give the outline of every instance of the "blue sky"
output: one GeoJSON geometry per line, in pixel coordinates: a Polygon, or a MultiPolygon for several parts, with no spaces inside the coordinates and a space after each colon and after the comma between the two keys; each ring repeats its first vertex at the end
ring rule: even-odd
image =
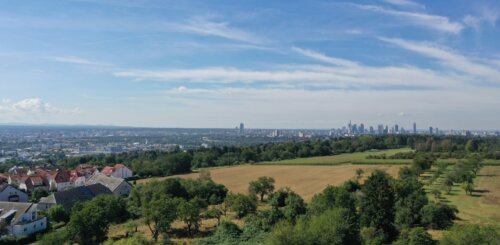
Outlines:
{"type": "Polygon", "coordinates": [[[409,128],[415,120],[422,129],[429,126],[460,129],[498,129],[500,118],[500,7],[499,1],[421,1],[399,0],[343,1],[169,1],[83,0],[61,1],[34,1],[1,1],[0,9],[0,122],[79,124],[104,124],[161,127],[233,127],[242,122],[252,128],[327,128],[343,126],[349,120],[370,125],[399,123],[409,128]]]}

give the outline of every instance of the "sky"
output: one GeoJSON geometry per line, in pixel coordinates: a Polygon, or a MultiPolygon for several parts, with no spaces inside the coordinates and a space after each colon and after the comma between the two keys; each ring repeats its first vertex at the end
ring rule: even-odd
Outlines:
{"type": "Polygon", "coordinates": [[[397,123],[409,129],[414,121],[419,129],[432,126],[444,129],[500,129],[500,2],[495,0],[412,1],[408,0],[388,0],[330,1],[321,0],[287,1],[221,0],[217,1],[121,0],[16,1],[0,0],[0,123],[69,124],[114,125],[150,127],[201,127],[232,128],[243,122],[247,128],[336,128],[346,125],[349,120],[367,125],[397,123]]]}

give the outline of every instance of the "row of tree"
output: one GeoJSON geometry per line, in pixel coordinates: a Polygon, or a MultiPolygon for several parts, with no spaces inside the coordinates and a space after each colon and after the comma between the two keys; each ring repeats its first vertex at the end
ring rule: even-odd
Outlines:
{"type": "MultiPolygon", "coordinates": [[[[294,142],[261,144],[249,146],[230,146],[207,148],[184,151],[178,148],[170,152],[149,151],[145,152],[132,152],[113,155],[94,155],[71,158],[62,158],[58,163],[70,168],[83,163],[89,163],[107,165],[118,163],[123,163],[132,168],[139,177],[156,176],[164,176],[189,172],[193,168],[200,168],[218,166],[223,166],[266,161],[273,161],[303,157],[322,156],[365,151],[375,149],[379,150],[406,147],[410,147],[420,152],[432,153],[434,158],[464,158],[471,153],[478,153],[484,158],[500,159],[500,142],[498,137],[492,138],[481,138],[424,136],[414,135],[391,135],[387,136],[365,136],[294,142]]],[[[411,159],[415,157],[415,153],[409,152],[385,157],[396,159],[411,159]]]]}

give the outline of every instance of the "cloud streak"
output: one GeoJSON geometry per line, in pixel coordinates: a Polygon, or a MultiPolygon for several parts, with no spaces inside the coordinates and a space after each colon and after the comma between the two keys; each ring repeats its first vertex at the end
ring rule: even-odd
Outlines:
{"type": "Polygon", "coordinates": [[[495,61],[485,63],[473,60],[448,48],[438,46],[434,44],[426,42],[415,42],[402,39],[381,37],[380,40],[397,46],[399,47],[419,54],[428,57],[438,60],[445,66],[459,72],[474,76],[476,78],[480,78],[479,81],[484,81],[499,84],[498,79],[500,76],[500,70],[492,66],[495,61]],[[492,64],[486,64],[491,62],[492,64]]]}
{"type": "Polygon", "coordinates": [[[245,42],[255,44],[261,44],[266,42],[266,40],[251,33],[235,28],[231,27],[228,22],[218,21],[214,20],[214,16],[198,16],[189,20],[185,23],[171,23],[167,24],[168,27],[175,30],[183,32],[193,33],[201,35],[214,36],[232,40],[245,42]]]}
{"type": "Polygon", "coordinates": [[[443,32],[458,34],[464,29],[464,25],[458,22],[450,21],[448,17],[417,12],[413,12],[394,10],[372,5],[360,5],[354,5],[361,9],[383,14],[394,16],[410,22],[417,25],[443,32]]]}

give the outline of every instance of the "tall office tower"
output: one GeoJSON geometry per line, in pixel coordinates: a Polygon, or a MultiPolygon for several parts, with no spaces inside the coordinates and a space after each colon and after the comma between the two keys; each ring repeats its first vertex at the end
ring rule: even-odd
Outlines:
{"type": "Polygon", "coordinates": [[[364,124],[362,123],[361,123],[358,129],[358,130],[360,134],[364,134],[365,132],[364,124]]]}
{"type": "Polygon", "coordinates": [[[244,134],[244,123],[240,123],[239,130],[239,134],[242,135],[244,134]]]}
{"type": "Polygon", "coordinates": [[[429,133],[432,134],[433,134],[433,127],[431,127],[433,126],[429,127],[429,133]]]}
{"type": "Polygon", "coordinates": [[[369,128],[369,132],[370,134],[374,134],[375,132],[373,126],[370,126],[369,128]]]}
{"type": "Polygon", "coordinates": [[[383,134],[384,129],[383,124],[379,124],[378,127],[378,134],[381,135],[383,134]]]}
{"type": "Polygon", "coordinates": [[[347,129],[348,130],[348,134],[352,134],[353,133],[351,121],[350,119],[347,129]]]}
{"type": "Polygon", "coordinates": [[[353,134],[357,134],[358,133],[358,129],[357,124],[353,124],[352,126],[352,130],[351,133],[353,134]]]}
{"type": "Polygon", "coordinates": [[[384,130],[384,134],[388,134],[389,132],[389,130],[388,125],[386,125],[384,130]]]}
{"type": "Polygon", "coordinates": [[[439,128],[436,127],[435,130],[435,134],[438,135],[439,135],[439,128]]]}
{"type": "Polygon", "coordinates": [[[417,133],[416,124],[414,121],[413,126],[413,134],[416,134],[417,133]]]}
{"type": "Polygon", "coordinates": [[[399,128],[398,124],[395,124],[395,133],[398,133],[399,132],[399,128]]]}

